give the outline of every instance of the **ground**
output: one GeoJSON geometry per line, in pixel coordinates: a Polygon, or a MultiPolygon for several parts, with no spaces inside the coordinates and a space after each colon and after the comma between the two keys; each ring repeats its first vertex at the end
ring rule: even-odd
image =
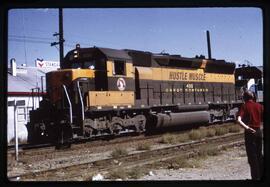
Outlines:
{"type": "Polygon", "coordinates": [[[225,151],[218,155],[209,157],[201,163],[201,167],[195,168],[183,168],[176,170],[166,169],[162,169],[154,170],[150,173],[139,179],[142,180],[242,180],[251,179],[250,173],[250,169],[248,164],[245,150],[244,145],[240,147],[235,147],[225,151]]]}
{"type": "MultiPolygon", "coordinates": [[[[247,160],[245,148],[244,144],[236,144],[238,145],[221,151],[217,156],[209,156],[204,159],[192,158],[200,164],[195,164],[193,168],[167,169],[164,164],[160,165],[164,168],[157,165],[148,171],[149,168],[141,168],[143,172],[139,169],[136,173],[143,174],[144,172],[148,173],[138,179],[130,179],[133,180],[185,180],[242,180],[251,179],[249,166],[247,160]]],[[[41,169],[45,169],[64,166],[67,164],[78,164],[91,161],[98,160],[102,158],[104,159],[110,157],[111,151],[115,146],[119,146],[119,144],[112,144],[104,146],[98,146],[98,144],[81,144],[79,145],[75,145],[70,150],[62,151],[57,151],[53,150],[51,154],[46,154],[42,152],[31,153],[25,153],[19,164],[14,164],[11,160],[8,164],[8,174],[11,176],[15,176],[26,172],[27,171],[37,171],[41,169]]],[[[127,143],[121,145],[121,147],[127,147],[128,152],[137,151],[136,148],[138,141],[130,141],[127,143]]],[[[152,138],[151,140],[143,140],[140,145],[145,144],[149,141],[153,142],[152,138]]],[[[92,178],[82,178],[78,181],[83,180],[90,181],[92,178]]],[[[104,180],[115,180],[106,177],[104,180]]],[[[160,145],[164,146],[166,145],[162,144],[160,145]]]]}

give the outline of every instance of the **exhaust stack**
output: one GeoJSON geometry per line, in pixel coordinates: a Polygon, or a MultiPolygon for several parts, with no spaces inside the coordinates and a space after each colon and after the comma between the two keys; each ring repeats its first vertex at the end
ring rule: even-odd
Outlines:
{"type": "Polygon", "coordinates": [[[206,34],[207,32],[207,41],[208,55],[208,59],[211,59],[211,50],[210,37],[210,32],[207,30],[206,34]]]}

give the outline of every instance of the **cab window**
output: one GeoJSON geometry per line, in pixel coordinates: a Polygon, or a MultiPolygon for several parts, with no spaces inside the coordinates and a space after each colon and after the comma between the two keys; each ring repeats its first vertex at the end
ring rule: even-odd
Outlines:
{"type": "Polygon", "coordinates": [[[95,61],[93,60],[91,61],[85,61],[84,64],[84,69],[95,69],[95,61]]]}
{"type": "Polygon", "coordinates": [[[121,61],[118,60],[114,61],[114,73],[113,71],[114,75],[126,75],[125,62],[126,61],[121,61]]]}
{"type": "Polygon", "coordinates": [[[79,62],[76,63],[72,63],[71,66],[72,69],[81,69],[82,65],[82,63],[77,63],[79,62]]]}

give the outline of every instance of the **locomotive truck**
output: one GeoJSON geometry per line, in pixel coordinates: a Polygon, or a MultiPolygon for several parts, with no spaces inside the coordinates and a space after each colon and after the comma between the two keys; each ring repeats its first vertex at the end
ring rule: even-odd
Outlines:
{"type": "Polygon", "coordinates": [[[149,132],[160,129],[197,124],[202,124],[235,119],[237,108],[241,102],[241,89],[235,85],[235,63],[227,62],[223,60],[207,59],[203,56],[197,56],[193,58],[188,58],[177,55],[172,55],[164,53],[155,54],[150,52],[127,49],[122,50],[98,47],[82,48],[78,44],[75,48],[67,53],[59,69],[46,74],[46,95],[40,103],[40,107],[30,112],[30,121],[27,125],[29,143],[52,142],[69,142],[75,139],[86,139],[94,136],[115,135],[131,130],[139,133],[144,132],[149,132]]]}

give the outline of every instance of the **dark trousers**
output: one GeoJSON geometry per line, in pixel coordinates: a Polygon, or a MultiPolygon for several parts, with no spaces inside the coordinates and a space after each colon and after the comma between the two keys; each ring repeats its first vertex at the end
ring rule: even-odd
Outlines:
{"type": "Polygon", "coordinates": [[[263,169],[263,165],[262,146],[262,133],[260,129],[258,129],[254,134],[250,132],[246,131],[245,132],[245,141],[246,151],[248,159],[248,164],[249,162],[251,172],[251,176],[253,180],[260,180],[262,176],[263,169]]]}

